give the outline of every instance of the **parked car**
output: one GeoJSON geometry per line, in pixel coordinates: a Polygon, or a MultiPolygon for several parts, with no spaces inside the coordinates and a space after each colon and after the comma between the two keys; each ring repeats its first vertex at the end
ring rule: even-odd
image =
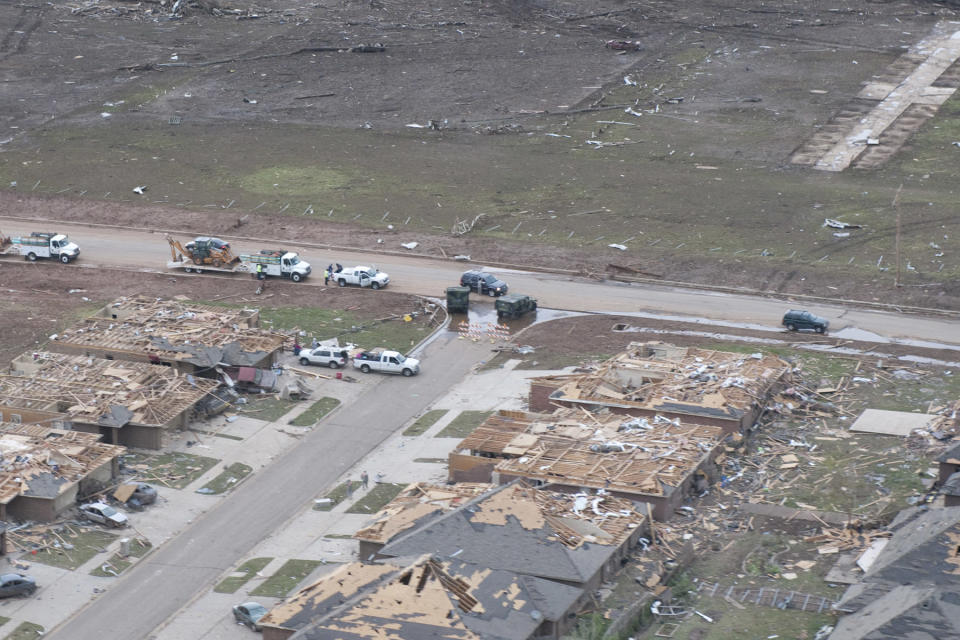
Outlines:
{"type": "Polygon", "coordinates": [[[264,606],[256,602],[248,602],[234,606],[232,609],[235,620],[239,623],[247,626],[254,631],[262,631],[258,621],[269,612],[264,606]]]}
{"type": "Polygon", "coordinates": [[[805,310],[790,310],[783,317],[782,323],[788,331],[812,330],[818,333],[826,333],[830,323],[825,319],[805,310]]]}
{"type": "Polygon", "coordinates": [[[327,366],[334,369],[347,365],[348,353],[346,349],[338,348],[327,346],[321,346],[313,349],[304,349],[299,352],[299,363],[304,366],[311,365],[327,366]]]}
{"type": "Polygon", "coordinates": [[[22,574],[12,573],[0,575],[0,597],[25,596],[31,595],[36,591],[37,587],[35,580],[31,577],[22,574]]]}
{"type": "Polygon", "coordinates": [[[460,285],[468,287],[473,291],[491,296],[499,296],[507,293],[508,289],[508,285],[504,282],[492,274],[474,270],[463,272],[460,279],[460,285]]]}
{"type": "Polygon", "coordinates": [[[508,294],[497,299],[495,303],[495,308],[497,312],[498,318],[517,318],[530,311],[536,311],[537,307],[537,300],[527,295],[517,294],[508,294]]]}
{"type": "Polygon", "coordinates": [[[111,527],[123,527],[127,526],[128,522],[127,516],[107,504],[100,502],[95,502],[81,505],[79,509],[81,514],[89,520],[111,527]]]}

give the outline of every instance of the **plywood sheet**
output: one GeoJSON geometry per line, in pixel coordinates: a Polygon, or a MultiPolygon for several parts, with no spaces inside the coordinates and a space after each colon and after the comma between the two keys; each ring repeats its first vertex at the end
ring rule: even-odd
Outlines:
{"type": "Polygon", "coordinates": [[[865,409],[850,427],[850,431],[900,436],[904,437],[909,435],[916,429],[922,429],[928,427],[938,416],[931,414],[914,413],[873,409],[865,409]]]}

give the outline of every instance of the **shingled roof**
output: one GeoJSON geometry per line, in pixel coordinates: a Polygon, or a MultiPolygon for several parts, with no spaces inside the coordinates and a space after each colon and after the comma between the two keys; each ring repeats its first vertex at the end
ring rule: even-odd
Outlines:
{"type": "Polygon", "coordinates": [[[444,638],[464,640],[525,640],[533,635],[544,621],[557,621],[581,596],[578,589],[506,571],[483,568],[454,559],[441,560],[425,554],[417,559],[395,560],[376,565],[348,564],[300,591],[289,601],[274,608],[259,623],[266,628],[297,629],[291,640],[352,640],[356,639],[409,640],[444,638]]]}
{"type": "Polygon", "coordinates": [[[850,587],[836,608],[850,613],[839,620],[829,640],[882,640],[890,638],[960,638],[960,506],[927,510],[898,529],[871,566],[861,582],[850,587]]]}
{"type": "Polygon", "coordinates": [[[494,569],[508,569],[522,574],[571,583],[586,583],[644,522],[644,517],[634,509],[630,501],[608,495],[566,494],[537,489],[518,481],[491,491],[448,513],[427,515],[407,533],[387,543],[380,551],[381,555],[397,557],[430,553],[442,557],[450,557],[494,569]]]}

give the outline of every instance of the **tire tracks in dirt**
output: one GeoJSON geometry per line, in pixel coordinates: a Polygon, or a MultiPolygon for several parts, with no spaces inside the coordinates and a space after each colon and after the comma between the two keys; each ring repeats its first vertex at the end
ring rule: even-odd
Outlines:
{"type": "Polygon", "coordinates": [[[32,33],[39,27],[43,20],[44,8],[24,5],[19,5],[22,9],[16,23],[4,36],[0,43],[0,60],[5,60],[12,56],[23,52],[32,33]]]}

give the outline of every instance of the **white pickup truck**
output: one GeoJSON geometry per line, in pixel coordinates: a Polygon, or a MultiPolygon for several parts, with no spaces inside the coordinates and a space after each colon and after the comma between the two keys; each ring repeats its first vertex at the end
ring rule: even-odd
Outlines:
{"type": "Polygon", "coordinates": [[[396,351],[383,350],[379,348],[369,351],[360,352],[354,356],[353,365],[364,373],[372,371],[381,371],[387,373],[399,373],[407,377],[420,373],[420,364],[418,359],[408,358],[396,351]]]}
{"type": "Polygon", "coordinates": [[[363,287],[369,287],[376,290],[386,286],[389,282],[388,274],[378,271],[375,267],[361,266],[346,268],[331,274],[331,278],[335,280],[339,287],[346,287],[348,284],[363,287]]]}

